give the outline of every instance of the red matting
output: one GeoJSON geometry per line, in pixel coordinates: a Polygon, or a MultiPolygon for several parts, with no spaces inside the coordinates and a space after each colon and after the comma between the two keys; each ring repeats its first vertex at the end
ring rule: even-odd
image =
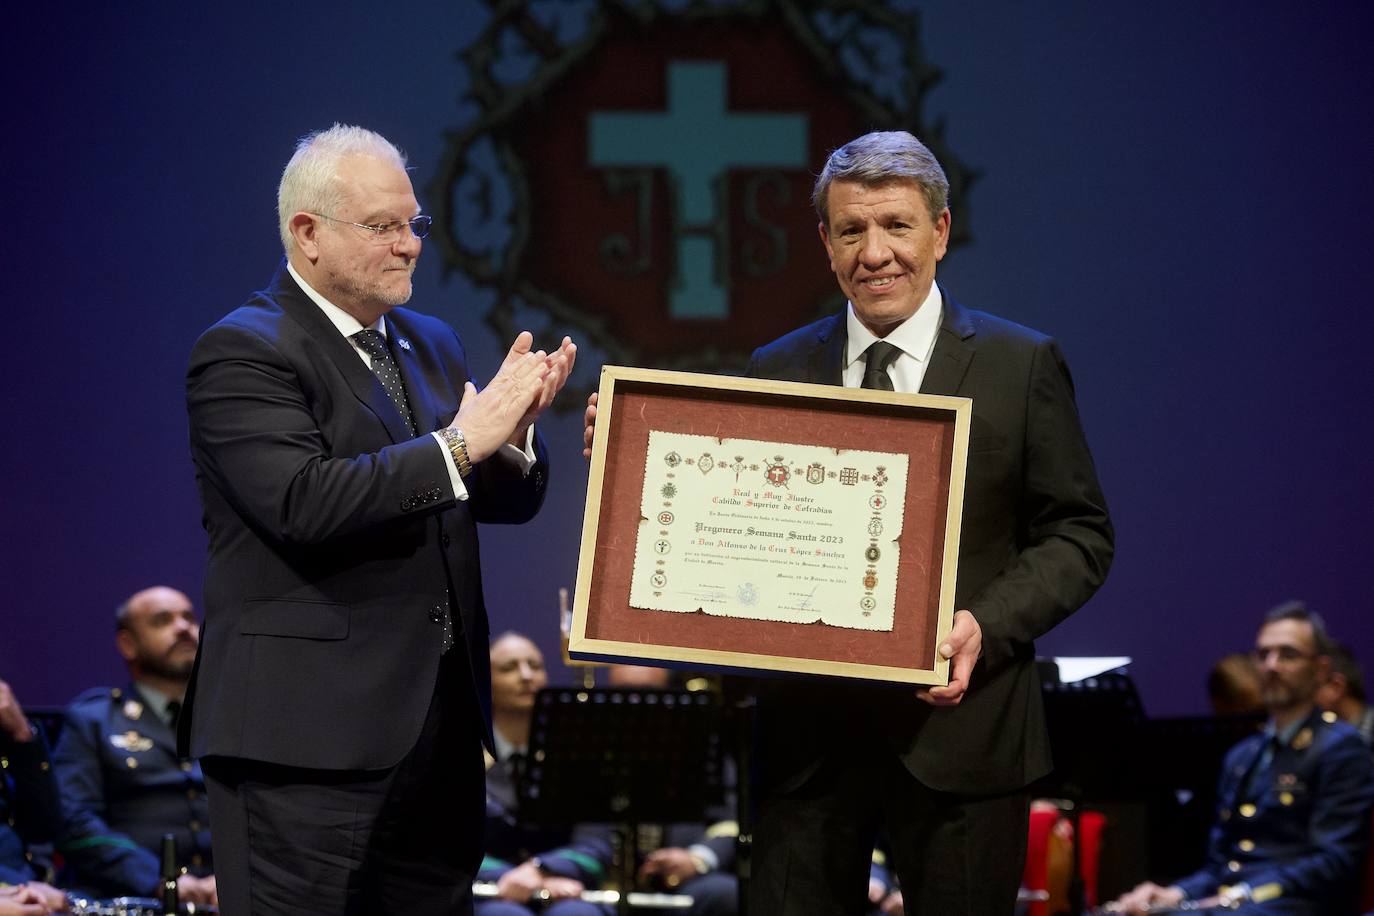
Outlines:
{"type": "Polygon", "coordinates": [[[928,670],[933,670],[955,420],[954,411],[887,404],[617,380],[609,420],[598,425],[597,435],[608,437],[597,538],[587,609],[585,636],[590,639],[928,670]],[[805,625],[633,608],[629,601],[649,431],[906,453],[909,460],[894,623],[892,631],[863,631],[817,623],[805,625]]]}

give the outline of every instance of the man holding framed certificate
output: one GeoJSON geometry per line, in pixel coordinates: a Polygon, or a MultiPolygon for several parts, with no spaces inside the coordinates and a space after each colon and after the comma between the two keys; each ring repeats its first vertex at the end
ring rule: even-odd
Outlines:
{"type": "MultiPolygon", "coordinates": [[[[1012,913],[1024,857],[1030,784],[1051,769],[1033,642],[1081,606],[1104,581],[1113,555],[1113,530],[1076,408],[1071,378],[1057,343],[1042,334],[959,304],[935,283],[936,266],[946,252],[951,222],[946,174],[930,151],[908,132],[877,132],[860,137],[832,153],[814,187],[820,236],[848,305],[845,311],[790,333],[754,352],[746,375],[759,378],[970,398],[973,403],[965,481],[953,628],[938,650],[950,663],[948,685],[920,688],[837,678],[774,679],[760,687],[758,726],[759,802],[750,903],[752,913],[825,916],[865,912],[868,865],[876,834],[885,831],[910,912],[976,915],[1012,913]]],[[[594,395],[587,410],[589,447],[597,405],[594,395]]],[[[884,451],[880,440],[855,447],[884,451]]]]}

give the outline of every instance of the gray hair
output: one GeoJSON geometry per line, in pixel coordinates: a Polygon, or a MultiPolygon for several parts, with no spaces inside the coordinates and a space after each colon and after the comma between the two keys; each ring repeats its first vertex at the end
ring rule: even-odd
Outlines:
{"type": "Polygon", "coordinates": [[[1315,653],[1320,656],[1330,654],[1332,641],[1323,617],[1308,607],[1305,602],[1298,600],[1289,600],[1271,609],[1264,615],[1263,626],[1284,620],[1291,620],[1308,623],[1312,630],[1315,653]]]}
{"type": "Polygon", "coordinates": [[[828,225],[828,192],[833,181],[851,181],[869,187],[902,181],[913,182],[920,185],[933,223],[948,206],[949,182],[943,169],[931,151],[914,136],[906,131],[876,131],[861,136],[832,152],[813,188],[812,203],[823,224],[828,225]]]}
{"type": "Polygon", "coordinates": [[[361,127],[336,123],[331,128],[310,133],[300,139],[290,160],[283,171],[278,190],[279,233],[285,250],[290,254],[294,245],[289,223],[296,212],[311,212],[332,215],[340,208],[345,192],[336,179],[339,164],[346,157],[354,155],[368,156],[395,164],[403,170],[406,166],[406,158],[398,148],[379,134],[361,127]]]}

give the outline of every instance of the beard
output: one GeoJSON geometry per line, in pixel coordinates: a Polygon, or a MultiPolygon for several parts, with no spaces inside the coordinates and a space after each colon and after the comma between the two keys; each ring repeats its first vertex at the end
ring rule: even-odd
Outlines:
{"type": "Polygon", "coordinates": [[[354,272],[344,273],[330,271],[328,276],[332,290],[327,297],[336,302],[352,302],[382,305],[388,308],[404,305],[411,298],[413,287],[411,280],[415,264],[412,260],[406,275],[406,282],[399,286],[388,284],[389,272],[379,275],[360,275],[354,272]]]}
{"type": "Polygon", "coordinates": [[[1295,704],[1295,693],[1291,687],[1282,683],[1265,684],[1261,690],[1261,698],[1263,705],[1267,708],[1286,708],[1295,704]]]}
{"type": "Polygon", "coordinates": [[[138,659],[140,666],[145,673],[175,681],[188,681],[194,666],[195,656],[193,651],[188,658],[181,650],[188,645],[194,650],[195,644],[178,643],[161,656],[138,659]]]}
{"type": "Polygon", "coordinates": [[[1297,684],[1275,678],[1263,682],[1261,686],[1261,700],[1266,709],[1289,709],[1312,701],[1315,696],[1315,683],[1297,684]]]}

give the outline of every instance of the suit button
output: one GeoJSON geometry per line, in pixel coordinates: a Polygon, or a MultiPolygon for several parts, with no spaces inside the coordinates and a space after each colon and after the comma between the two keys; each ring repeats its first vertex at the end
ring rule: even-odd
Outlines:
{"type": "Polygon", "coordinates": [[[447,532],[443,532],[440,539],[441,543],[444,548],[448,548],[451,543],[451,537],[447,532]]]}
{"type": "Polygon", "coordinates": [[[438,624],[443,622],[443,613],[441,608],[437,607],[430,610],[429,618],[432,622],[438,624]]]}
{"type": "Polygon", "coordinates": [[[1233,873],[1239,872],[1242,867],[1241,863],[1234,860],[1232,860],[1227,863],[1227,869],[1233,873]]]}
{"type": "Polygon", "coordinates": [[[1241,839],[1237,845],[1240,850],[1244,852],[1252,852],[1255,848],[1255,843],[1249,839],[1241,839]]]}

